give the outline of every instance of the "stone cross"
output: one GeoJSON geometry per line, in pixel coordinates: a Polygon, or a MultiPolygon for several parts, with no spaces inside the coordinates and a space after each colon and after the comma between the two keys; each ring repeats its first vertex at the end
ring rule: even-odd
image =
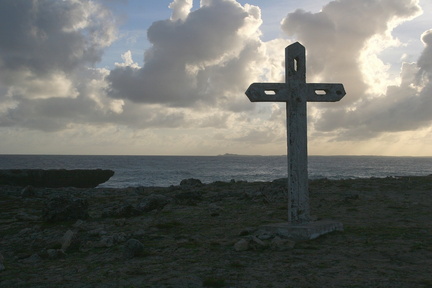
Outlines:
{"type": "Polygon", "coordinates": [[[286,102],[287,123],[288,191],[288,223],[293,224],[309,223],[311,220],[310,216],[308,182],[307,157],[307,102],[332,102],[339,101],[346,94],[342,84],[318,83],[306,83],[306,63],[305,48],[297,42],[286,47],[285,52],[285,60],[286,78],[285,83],[252,83],[245,93],[251,102],[286,102]]]}

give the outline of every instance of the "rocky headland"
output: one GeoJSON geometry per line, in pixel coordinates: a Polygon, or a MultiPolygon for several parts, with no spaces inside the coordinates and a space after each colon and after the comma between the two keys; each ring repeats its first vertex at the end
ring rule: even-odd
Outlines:
{"type": "Polygon", "coordinates": [[[344,223],[344,231],[331,233],[310,241],[295,241],[260,231],[260,225],[287,221],[286,180],[277,180],[270,182],[219,182],[204,184],[195,179],[183,180],[179,185],[166,188],[150,187],[130,187],[122,189],[98,188],[56,188],[0,186],[0,287],[432,287],[432,176],[336,180],[323,179],[310,181],[311,212],[316,219],[333,219],[344,223]]]}
{"type": "Polygon", "coordinates": [[[0,185],[25,186],[43,187],[52,188],[68,187],[85,188],[93,188],[98,186],[98,185],[107,181],[114,175],[114,171],[110,170],[94,169],[76,169],[72,170],[60,169],[50,169],[46,170],[42,169],[4,169],[0,171],[0,185]]]}

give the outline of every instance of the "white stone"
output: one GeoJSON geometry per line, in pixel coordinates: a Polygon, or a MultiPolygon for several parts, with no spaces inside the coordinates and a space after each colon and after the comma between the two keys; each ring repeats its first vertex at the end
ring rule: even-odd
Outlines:
{"type": "Polygon", "coordinates": [[[61,248],[64,251],[66,251],[69,247],[71,245],[74,234],[75,233],[71,230],[68,230],[63,236],[61,242],[62,245],[61,248]]]}
{"type": "Polygon", "coordinates": [[[245,251],[249,249],[249,241],[245,239],[243,239],[239,240],[239,241],[235,243],[234,248],[237,251],[245,251]]]}

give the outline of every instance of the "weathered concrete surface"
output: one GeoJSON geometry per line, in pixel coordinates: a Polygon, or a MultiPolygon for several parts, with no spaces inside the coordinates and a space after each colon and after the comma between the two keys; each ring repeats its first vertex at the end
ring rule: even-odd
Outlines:
{"type": "Polygon", "coordinates": [[[260,227],[260,230],[283,237],[291,239],[295,241],[300,241],[311,240],[328,233],[336,231],[343,231],[343,227],[342,223],[336,221],[328,220],[322,220],[320,221],[316,221],[304,223],[297,224],[287,223],[283,223],[271,224],[260,227]]]}
{"type": "Polygon", "coordinates": [[[94,169],[77,169],[73,170],[57,169],[46,170],[40,169],[8,169],[6,170],[0,170],[0,185],[25,186],[43,187],[52,188],[65,187],[88,188],[93,188],[109,180],[114,175],[114,171],[110,170],[94,169]]]}

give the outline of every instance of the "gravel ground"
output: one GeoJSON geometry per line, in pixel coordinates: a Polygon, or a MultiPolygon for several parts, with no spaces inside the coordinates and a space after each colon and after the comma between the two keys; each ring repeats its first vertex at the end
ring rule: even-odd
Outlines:
{"type": "Polygon", "coordinates": [[[432,287],[432,176],[340,180],[315,180],[310,182],[311,213],[315,219],[333,219],[343,223],[345,231],[331,233],[310,241],[295,242],[272,235],[260,235],[256,229],[264,224],[284,222],[287,217],[286,181],[214,183],[200,186],[199,181],[186,181],[181,185],[166,188],[148,187],[132,187],[121,189],[82,189],[70,188],[52,189],[0,186],[0,287],[412,287],[432,287]],[[80,199],[82,205],[66,211],[59,212],[66,204],[51,205],[54,197],[72,200],[80,199]],[[51,217],[54,213],[67,213],[55,218],[51,217]]]}

